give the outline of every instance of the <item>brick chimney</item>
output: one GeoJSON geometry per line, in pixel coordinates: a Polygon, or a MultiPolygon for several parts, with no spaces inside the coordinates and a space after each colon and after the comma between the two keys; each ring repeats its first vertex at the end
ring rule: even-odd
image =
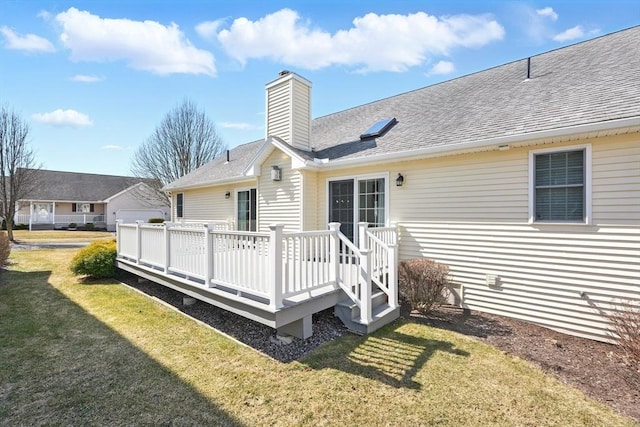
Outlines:
{"type": "Polygon", "coordinates": [[[281,71],[277,79],[266,85],[266,137],[275,136],[280,138],[293,147],[311,152],[310,138],[311,118],[311,82],[290,71],[281,71]]]}

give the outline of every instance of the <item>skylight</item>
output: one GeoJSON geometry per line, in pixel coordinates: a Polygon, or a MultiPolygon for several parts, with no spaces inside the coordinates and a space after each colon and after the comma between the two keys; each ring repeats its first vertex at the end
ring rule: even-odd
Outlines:
{"type": "Polygon", "coordinates": [[[360,136],[361,140],[369,138],[381,136],[389,130],[397,121],[395,118],[385,118],[375,123],[362,134],[360,136]]]}

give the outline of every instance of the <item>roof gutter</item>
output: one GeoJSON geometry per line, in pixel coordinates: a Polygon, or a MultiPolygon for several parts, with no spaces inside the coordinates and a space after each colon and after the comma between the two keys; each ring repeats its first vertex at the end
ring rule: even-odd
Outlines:
{"type": "Polygon", "coordinates": [[[256,180],[256,177],[250,176],[249,177],[243,176],[237,176],[235,177],[231,177],[215,181],[211,181],[204,183],[195,184],[187,186],[171,187],[164,187],[160,190],[167,192],[185,190],[195,189],[208,187],[226,184],[233,183],[240,183],[254,181],[256,180]]]}
{"type": "Polygon", "coordinates": [[[566,127],[521,134],[509,135],[470,142],[429,147],[425,148],[388,153],[383,153],[369,156],[340,160],[315,159],[306,161],[306,166],[311,169],[327,169],[347,167],[382,162],[388,162],[392,160],[406,160],[419,158],[443,156],[482,150],[491,147],[497,148],[511,144],[518,144],[526,142],[541,143],[545,140],[579,134],[585,134],[615,129],[640,127],[640,116],[566,127]]]}

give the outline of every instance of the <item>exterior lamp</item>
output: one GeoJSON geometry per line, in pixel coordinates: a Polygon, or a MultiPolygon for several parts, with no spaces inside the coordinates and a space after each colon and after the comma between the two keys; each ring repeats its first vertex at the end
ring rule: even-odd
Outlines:
{"type": "Polygon", "coordinates": [[[396,179],[396,186],[401,187],[399,186],[403,186],[404,182],[404,176],[400,173],[398,173],[398,177],[396,179]]]}
{"type": "Polygon", "coordinates": [[[274,181],[280,181],[281,179],[281,170],[278,166],[274,165],[273,167],[272,165],[271,175],[271,179],[274,181]]]}
{"type": "Polygon", "coordinates": [[[228,190],[225,194],[225,199],[229,199],[231,194],[230,193],[228,190]]]}

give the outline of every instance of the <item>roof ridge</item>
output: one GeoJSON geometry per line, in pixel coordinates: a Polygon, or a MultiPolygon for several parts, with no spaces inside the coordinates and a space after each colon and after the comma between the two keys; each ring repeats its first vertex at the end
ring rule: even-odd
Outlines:
{"type": "Polygon", "coordinates": [[[472,72],[446,80],[438,82],[375,100],[330,113],[325,115],[312,118],[312,122],[321,119],[327,118],[335,115],[340,114],[356,109],[396,98],[427,89],[450,83],[455,81],[514,64],[532,58],[571,48],[588,43],[623,32],[635,29],[640,28],[640,25],[634,26],[614,31],[610,33],[604,34],[591,38],[553,49],[510,61],[497,65],[472,72]]]}

